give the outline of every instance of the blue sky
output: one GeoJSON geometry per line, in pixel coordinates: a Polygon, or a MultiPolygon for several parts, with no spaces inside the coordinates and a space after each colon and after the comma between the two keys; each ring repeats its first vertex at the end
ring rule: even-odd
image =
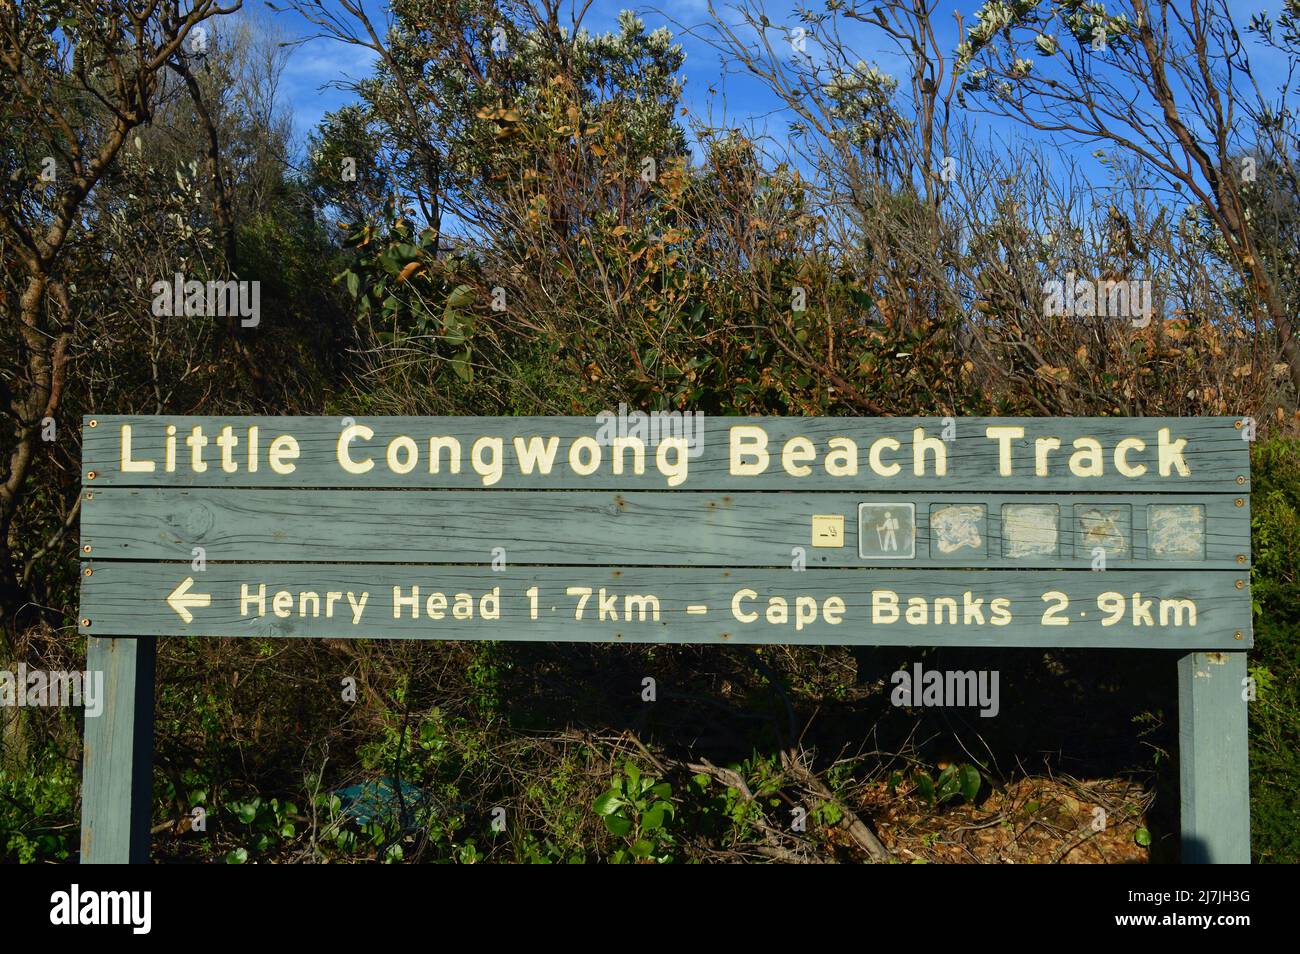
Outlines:
{"type": "MultiPolygon", "coordinates": [[[[709,19],[707,0],[660,0],[653,4],[634,4],[624,0],[593,0],[582,25],[595,33],[614,29],[620,10],[631,9],[645,21],[648,30],[667,25],[685,52],[685,105],[696,115],[707,115],[714,125],[749,125],[778,139],[784,137],[787,116],[758,81],[733,71],[724,71],[718,52],[701,39],[682,33],[671,21],[697,27],[709,19]]],[[[348,93],[330,86],[331,81],[365,76],[371,67],[367,51],[318,38],[295,48],[283,76],[282,97],[293,118],[299,144],[327,112],[348,102],[348,93]]],[[[1251,48],[1251,58],[1266,87],[1281,75],[1281,57],[1259,48],[1243,30],[1252,13],[1260,9],[1276,14],[1282,0],[1231,0],[1235,18],[1251,48]]],[[[936,18],[937,38],[947,51],[959,41],[953,12],[960,12],[969,28],[981,3],[974,0],[941,0],[936,18]]],[[[870,28],[858,25],[849,38],[856,41],[857,55],[888,72],[902,74],[892,48],[881,48],[870,28]]],[[[304,37],[315,31],[312,25],[293,12],[274,12],[264,7],[264,0],[246,0],[246,12],[270,19],[290,37],[304,37]]],[[[1034,135],[1003,121],[981,118],[978,127],[987,135],[1006,138],[1034,135]]],[[[772,0],[764,5],[772,22],[797,25],[790,0],[772,0]]],[[[1088,178],[1104,174],[1084,147],[1074,152],[1088,178]]],[[[383,0],[363,0],[377,26],[382,22],[386,6],[383,0]]],[[[716,0],[715,7],[726,15],[726,0],[716,0]]],[[[824,9],[825,0],[811,0],[812,7],[824,9]]],[[[861,8],[870,8],[868,0],[860,0],[861,8]]]]}
{"type": "MultiPolygon", "coordinates": [[[[770,116],[775,106],[759,83],[737,74],[724,75],[718,53],[703,40],[679,32],[673,22],[696,27],[709,20],[706,0],[668,0],[652,5],[641,5],[622,0],[594,0],[582,24],[593,33],[616,30],[618,14],[628,8],[641,17],[650,31],[666,25],[685,52],[685,104],[698,114],[712,107],[715,120],[740,124],[770,116]],[[725,98],[726,116],[720,111],[725,98]]],[[[369,72],[370,58],[364,51],[326,40],[312,40],[295,50],[285,73],[283,91],[292,111],[296,133],[301,137],[314,128],[324,115],[349,101],[346,93],[323,85],[342,76],[357,78],[369,72]]],[[[292,11],[260,13],[261,0],[246,0],[246,10],[271,18],[293,37],[308,36],[315,28],[292,11]]],[[[774,2],[768,7],[773,22],[798,23],[789,14],[791,4],[774,2]]],[[[864,57],[878,62],[887,70],[893,55],[863,48],[864,57]]],[[[377,24],[384,13],[385,3],[368,0],[365,5],[377,24]]],[[[949,13],[941,18],[949,40],[955,45],[956,32],[949,13]]],[[[722,12],[725,5],[719,1],[714,7],[722,12]]],[[[979,4],[966,3],[967,9],[975,9],[979,4]]]]}

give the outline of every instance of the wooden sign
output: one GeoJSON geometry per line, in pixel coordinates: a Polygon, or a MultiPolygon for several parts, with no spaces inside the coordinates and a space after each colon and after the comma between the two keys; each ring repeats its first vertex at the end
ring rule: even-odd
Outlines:
{"type": "Polygon", "coordinates": [[[590,418],[305,418],[92,417],[83,422],[82,631],[105,653],[121,638],[165,635],[810,644],[1014,646],[1178,649],[1192,660],[1188,705],[1233,680],[1251,643],[1249,447],[1235,419],[735,418],[636,414],[590,418]]]}

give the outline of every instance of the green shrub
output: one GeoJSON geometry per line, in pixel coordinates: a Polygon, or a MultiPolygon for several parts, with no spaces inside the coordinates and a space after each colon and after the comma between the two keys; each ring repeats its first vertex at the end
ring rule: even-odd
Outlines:
{"type": "Polygon", "coordinates": [[[78,798],[79,780],[71,764],[63,759],[52,756],[20,770],[0,769],[0,861],[7,863],[63,862],[69,860],[76,849],[79,834],[78,798]]]}
{"type": "Polygon", "coordinates": [[[1300,558],[1300,441],[1274,440],[1256,447],[1253,455],[1252,542],[1254,561],[1252,581],[1256,645],[1250,655],[1250,674],[1255,678],[1257,698],[1249,708],[1253,856],[1258,862],[1300,863],[1300,773],[1300,558]]]}

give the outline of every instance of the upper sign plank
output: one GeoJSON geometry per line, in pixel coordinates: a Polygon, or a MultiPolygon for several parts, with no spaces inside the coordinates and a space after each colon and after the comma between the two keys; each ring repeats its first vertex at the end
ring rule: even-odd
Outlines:
{"type": "Polygon", "coordinates": [[[701,415],[614,416],[588,417],[377,417],[371,418],[285,417],[88,416],[83,421],[83,480],[87,486],[276,487],[352,488],[895,491],[1241,493],[1249,492],[1248,445],[1235,418],[837,418],[705,417],[701,415]]]}

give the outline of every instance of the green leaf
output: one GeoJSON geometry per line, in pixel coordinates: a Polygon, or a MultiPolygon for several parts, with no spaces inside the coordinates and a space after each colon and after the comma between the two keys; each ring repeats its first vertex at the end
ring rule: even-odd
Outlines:
{"type": "Polygon", "coordinates": [[[656,803],[648,808],[643,814],[641,820],[641,826],[643,831],[650,831],[658,829],[662,827],[664,823],[666,803],[656,803]]]}
{"type": "Polygon", "coordinates": [[[1145,828],[1138,828],[1135,833],[1135,842],[1140,846],[1146,847],[1151,845],[1151,837],[1149,831],[1145,828]]]}
{"type": "Polygon", "coordinates": [[[599,796],[593,804],[593,810],[599,815],[604,816],[609,815],[619,810],[625,803],[618,792],[612,789],[599,796]]]}
{"type": "Polygon", "coordinates": [[[941,804],[958,796],[961,792],[961,782],[956,765],[950,765],[941,771],[937,784],[937,797],[941,804]]]}
{"type": "Polygon", "coordinates": [[[913,776],[913,781],[920,796],[933,805],[935,802],[935,788],[933,780],[926,773],[920,772],[916,772],[913,776]]]}
{"type": "Polygon", "coordinates": [[[819,813],[824,823],[830,825],[837,825],[843,817],[840,807],[834,802],[827,802],[819,807],[819,813]]]}
{"type": "Polygon", "coordinates": [[[451,345],[456,346],[464,344],[465,340],[465,332],[462,322],[463,314],[457,311],[445,311],[442,322],[445,340],[451,345]]]}
{"type": "Polygon", "coordinates": [[[974,803],[981,786],[981,778],[979,772],[973,765],[963,764],[959,773],[960,777],[961,793],[965,800],[970,803],[974,803]]]}
{"type": "Polygon", "coordinates": [[[639,839],[630,846],[629,850],[632,855],[639,858],[644,858],[649,857],[653,852],[654,848],[653,843],[646,839],[639,839]]]}
{"type": "Polygon", "coordinates": [[[246,848],[240,847],[227,853],[225,860],[227,864],[243,864],[247,862],[249,854],[246,848]]]}
{"type": "Polygon", "coordinates": [[[606,827],[608,831],[618,837],[626,837],[632,829],[632,823],[630,819],[621,814],[611,814],[605,816],[604,821],[606,827]]]}
{"type": "Polygon", "coordinates": [[[453,370],[461,381],[468,383],[473,379],[473,368],[469,360],[471,352],[467,349],[452,359],[453,370]]]}
{"type": "Polygon", "coordinates": [[[461,309],[467,307],[474,301],[476,295],[475,290],[472,286],[462,284],[456,286],[447,297],[446,306],[447,311],[461,309]]]}

